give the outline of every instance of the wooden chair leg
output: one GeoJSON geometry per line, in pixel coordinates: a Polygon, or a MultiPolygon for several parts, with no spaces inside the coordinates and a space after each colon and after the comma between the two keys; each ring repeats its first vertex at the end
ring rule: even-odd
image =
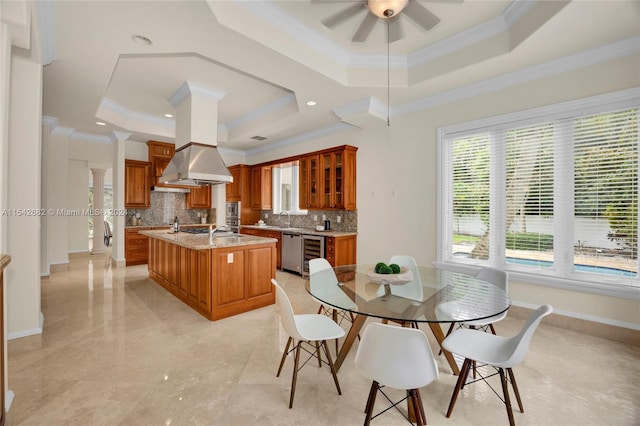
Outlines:
{"type": "MultiPolygon", "coordinates": [[[[352,325],[355,320],[355,317],[353,313],[354,312],[349,311],[350,318],[351,320],[352,325]]],[[[358,340],[360,340],[360,334],[358,334],[358,340]]]]}
{"type": "Polygon", "coordinates": [[[292,408],[295,392],[295,388],[297,380],[297,376],[299,367],[300,347],[302,343],[301,340],[295,347],[295,351],[293,375],[292,380],[290,398],[289,408],[292,408]]]}
{"type": "Polygon", "coordinates": [[[457,382],[452,395],[448,410],[446,416],[448,418],[450,417],[460,390],[462,388],[468,374],[469,369],[471,364],[471,359],[465,359],[463,363],[462,368],[459,374],[457,382]]]}
{"type": "Polygon", "coordinates": [[[326,340],[322,340],[321,344],[324,349],[333,378],[339,395],[341,395],[341,391],[336,372],[335,366],[331,358],[330,354],[326,340]]]}
{"type": "Polygon", "coordinates": [[[512,368],[507,368],[507,370],[514,392],[519,408],[522,413],[524,413],[524,410],[522,402],[520,396],[518,388],[516,383],[515,376],[513,372],[512,368]]]}
{"type": "Polygon", "coordinates": [[[318,364],[321,369],[322,366],[321,354],[320,349],[320,344],[317,340],[315,343],[316,349],[315,353],[318,360],[318,364]]]}
{"type": "MultiPolygon", "coordinates": [[[[452,322],[449,327],[447,332],[445,336],[445,338],[449,336],[453,330],[454,326],[455,326],[455,322],[452,322]]],[[[442,349],[440,349],[438,355],[440,356],[442,353],[442,349]]]]}
{"type": "Polygon", "coordinates": [[[364,424],[366,426],[370,425],[372,415],[379,384],[373,380],[368,399],[366,410],[365,409],[366,414],[364,424]]]}
{"type": "Polygon", "coordinates": [[[492,334],[496,335],[496,332],[493,324],[489,324],[490,329],[492,333],[492,334]]]}
{"type": "Polygon", "coordinates": [[[515,422],[514,420],[513,413],[510,401],[507,382],[506,375],[503,368],[499,368],[499,372],[503,390],[504,397],[504,401],[506,408],[510,426],[515,426],[515,422]]]}
{"type": "Polygon", "coordinates": [[[421,396],[419,389],[416,389],[417,400],[419,409],[422,419],[424,425],[427,425],[427,421],[421,396]]]}
{"type": "Polygon", "coordinates": [[[285,349],[284,349],[280,364],[276,375],[278,378],[280,374],[284,364],[290,345],[293,340],[293,338],[291,337],[289,337],[285,349]]]}
{"type": "Polygon", "coordinates": [[[422,426],[426,423],[423,417],[423,411],[420,406],[418,398],[416,392],[418,391],[415,389],[410,389],[409,393],[413,407],[417,426],[422,426]]]}

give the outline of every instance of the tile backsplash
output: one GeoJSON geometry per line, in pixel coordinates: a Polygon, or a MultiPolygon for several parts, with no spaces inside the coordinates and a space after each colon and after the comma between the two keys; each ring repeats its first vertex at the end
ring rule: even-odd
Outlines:
{"type": "Polygon", "coordinates": [[[151,225],[156,226],[173,224],[174,219],[177,215],[179,223],[186,224],[194,224],[201,223],[201,217],[207,214],[207,219],[206,223],[215,223],[216,215],[216,209],[186,209],[185,199],[186,193],[158,192],[151,192],[151,207],[143,209],[127,209],[126,225],[132,225],[132,219],[136,214],[140,214],[141,225],[151,225]]]}
{"type": "MultiPolygon", "coordinates": [[[[290,226],[301,228],[314,228],[318,225],[324,225],[324,220],[323,216],[330,221],[331,230],[346,232],[357,232],[357,211],[337,210],[309,210],[307,215],[290,215],[290,226]],[[340,219],[338,222],[338,216],[340,219]]],[[[287,222],[288,218],[287,214],[273,214],[271,210],[262,210],[261,217],[267,225],[276,226],[282,226],[287,222]]]]}

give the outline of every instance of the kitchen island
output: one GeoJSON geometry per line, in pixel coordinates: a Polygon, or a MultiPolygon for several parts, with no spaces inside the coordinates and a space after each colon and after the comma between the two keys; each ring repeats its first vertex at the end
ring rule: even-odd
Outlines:
{"type": "Polygon", "coordinates": [[[275,277],[276,261],[276,239],[237,234],[210,237],[206,234],[175,233],[165,230],[140,230],[140,234],[150,237],[148,251],[149,255],[148,268],[150,278],[208,319],[214,321],[275,303],[275,293],[270,280],[275,277]]]}

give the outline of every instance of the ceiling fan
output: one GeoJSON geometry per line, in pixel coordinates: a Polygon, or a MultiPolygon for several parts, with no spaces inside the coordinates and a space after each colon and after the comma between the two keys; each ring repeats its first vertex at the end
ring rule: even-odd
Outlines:
{"type": "MultiPolygon", "coordinates": [[[[366,10],[366,14],[358,27],[351,40],[354,42],[364,42],[372,30],[378,19],[388,20],[388,41],[393,42],[403,38],[403,33],[400,24],[399,16],[404,16],[426,31],[430,30],[441,21],[438,17],[423,6],[416,0],[361,0],[323,20],[322,24],[329,28],[332,28],[344,21],[366,10]]],[[[312,0],[318,2],[340,2],[340,0],[312,0]]]]}

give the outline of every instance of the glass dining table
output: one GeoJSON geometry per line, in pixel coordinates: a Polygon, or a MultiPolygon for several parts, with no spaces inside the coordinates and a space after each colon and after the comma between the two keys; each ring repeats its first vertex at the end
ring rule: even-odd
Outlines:
{"type": "MultiPolygon", "coordinates": [[[[305,285],[307,290],[312,296],[325,304],[335,308],[352,312],[355,318],[335,361],[335,369],[339,370],[361,330],[367,318],[372,317],[394,322],[407,326],[427,323],[440,347],[445,337],[441,324],[446,324],[483,319],[505,312],[511,306],[511,299],[507,293],[492,283],[465,274],[429,267],[404,270],[399,274],[385,275],[372,273],[372,265],[347,265],[319,271],[309,276],[305,285]]],[[[452,354],[443,349],[444,354],[454,374],[459,375],[459,369],[452,354]]]]}

